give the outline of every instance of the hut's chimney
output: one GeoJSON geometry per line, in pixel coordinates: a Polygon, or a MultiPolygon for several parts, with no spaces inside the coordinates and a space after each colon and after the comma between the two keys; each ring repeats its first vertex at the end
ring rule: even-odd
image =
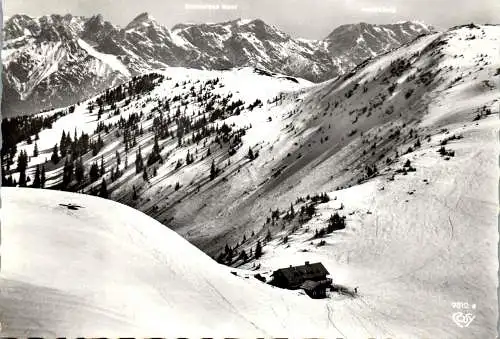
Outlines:
{"type": "Polygon", "coordinates": [[[309,261],[305,261],[305,265],[309,265],[309,261]]]}

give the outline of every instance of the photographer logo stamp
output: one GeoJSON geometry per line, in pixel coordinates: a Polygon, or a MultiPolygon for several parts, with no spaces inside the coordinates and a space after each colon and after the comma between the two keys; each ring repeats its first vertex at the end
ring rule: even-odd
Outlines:
{"type": "Polygon", "coordinates": [[[476,304],[469,305],[469,303],[465,302],[452,302],[452,308],[458,310],[452,314],[452,319],[457,326],[463,328],[467,328],[474,321],[475,317],[474,313],[473,313],[476,308],[476,304]]]}

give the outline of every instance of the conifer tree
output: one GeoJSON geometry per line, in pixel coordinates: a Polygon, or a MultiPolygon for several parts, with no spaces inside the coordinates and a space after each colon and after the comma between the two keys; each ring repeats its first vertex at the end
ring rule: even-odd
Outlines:
{"type": "Polygon", "coordinates": [[[217,168],[216,168],[214,160],[213,160],[211,165],[210,174],[210,180],[216,179],[215,178],[217,175],[217,168]]]}
{"type": "Polygon", "coordinates": [[[83,162],[81,157],[79,157],[75,164],[75,177],[78,183],[79,184],[81,184],[83,182],[84,176],[84,167],[83,162]]]}
{"type": "Polygon", "coordinates": [[[101,105],[98,111],[97,120],[100,120],[102,115],[104,111],[102,106],[101,105]]]}
{"type": "Polygon", "coordinates": [[[104,161],[103,159],[103,155],[101,155],[100,171],[100,176],[104,176],[105,172],[104,161]]]}
{"type": "Polygon", "coordinates": [[[46,178],[46,174],[45,165],[42,165],[41,169],[40,180],[40,187],[43,188],[45,187],[46,178]]]}
{"type": "Polygon", "coordinates": [[[11,180],[11,176],[10,175],[8,179],[6,176],[4,167],[3,169],[2,167],[2,186],[6,187],[10,187],[12,184],[11,180]]]}
{"type": "Polygon", "coordinates": [[[265,240],[267,241],[265,242],[268,242],[272,240],[272,238],[271,233],[269,229],[268,230],[265,240]]]}
{"type": "Polygon", "coordinates": [[[144,167],[144,163],[142,157],[141,151],[141,147],[139,145],[139,149],[137,153],[136,154],[135,167],[136,165],[136,173],[139,173],[143,171],[144,167]]]}
{"type": "Polygon", "coordinates": [[[40,166],[38,165],[37,164],[34,180],[32,186],[34,188],[40,188],[41,186],[40,170],[40,166]]]}
{"type": "Polygon", "coordinates": [[[328,223],[327,229],[327,233],[331,233],[334,231],[338,230],[343,229],[346,227],[345,222],[345,217],[341,217],[337,212],[331,216],[328,223]]]}
{"type": "Polygon", "coordinates": [[[262,255],[262,248],[260,240],[259,239],[256,246],[254,258],[257,259],[259,259],[262,255]]]}
{"type": "Polygon", "coordinates": [[[255,159],[254,154],[251,148],[249,146],[248,157],[250,160],[254,160],[255,159]]]}
{"type": "Polygon", "coordinates": [[[189,151],[189,149],[186,157],[186,164],[189,165],[193,163],[194,162],[194,158],[193,156],[189,151]]]}
{"type": "Polygon", "coordinates": [[[61,155],[61,157],[65,157],[66,153],[67,146],[66,139],[67,141],[65,131],[63,130],[60,141],[59,146],[60,151],[61,155]]]}
{"type": "Polygon", "coordinates": [[[133,195],[132,199],[135,200],[137,200],[138,196],[137,193],[136,188],[137,187],[133,186],[133,195]]]}
{"type": "Polygon", "coordinates": [[[162,162],[162,158],[160,153],[160,149],[158,144],[158,140],[157,136],[155,136],[154,141],[154,145],[151,153],[148,159],[148,161],[147,163],[149,167],[151,165],[158,161],[162,162]]]}
{"type": "Polygon", "coordinates": [[[103,177],[102,182],[100,187],[99,196],[103,198],[108,198],[109,196],[109,194],[107,188],[106,181],[103,177]]]}
{"type": "Polygon", "coordinates": [[[242,250],[240,254],[238,259],[243,260],[241,261],[246,262],[248,260],[248,256],[246,252],[244,251],[246,250],[242,250]]]}
{"type": "Polygon", "coordinates": [[[17,161],[17,169],[20,174],[19,177],[19,186],[22,187],[26,187],[27,180],[26,175],[26,171],[28,163],[28,157],[26,151],[21,151],[17,161]]]}
{"type": "Polygon", "coordinates": [[[39,154],[37,143],[36,141],[35,144],[33,153],[33,157],[37,157],[39,154]]]}
{"type": "Polygon", "coordinates": [[[180,168],[182,166],[182,162],[181,159],[178,159],[178,160],[175,167],[176,170],[180,168]]]}
{"type": "Polygon", "coordinates": [[[99,176],[99,169],[97,163],[94,162],[91,166],[90,169],[89,174],[90,180],[92,183],[96,181],[98,181],[97,180],[99,176]]]}
{"type": "Polygon", "coordinates": [[[58,152],[58,148],[57,144],[56,144],[53,149],[53,151],[51,157],[51,162],[56,165],[57,164],[58,164],[60,160],[58,152]]]}
{"type": "Polygon", "coordinates": [[[63,186],[66,187],[70,184],[73,178],[74,167],[72,162],[67,159],[69,158],[66,158],[65,163],[63,170],[63,186]]]}

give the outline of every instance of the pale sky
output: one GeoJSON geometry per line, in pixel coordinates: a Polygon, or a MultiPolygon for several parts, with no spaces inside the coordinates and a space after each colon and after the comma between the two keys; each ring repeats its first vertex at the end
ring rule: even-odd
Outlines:
{"type": "Polygon", "coordinates": [[[440,29],[471,22],[480,23],[500,23],[500,0],[329,0],[4,0],[5,16],[21,13],[36,16],[48,14],[68,14],[88,16],[101,13],[105,19],[123,27],[141,12],[148,12],[160,23],[170,28],[177,23],[190,22],[217,22],[239,18],[250,19],[259,18],[296,37],[319,39],[323,38],[341,24],[362,22],[373,23],[390,23],[409,20],[418,20],[440,29]],[[214,9],[217,4],[220,9],[214,9]]]}

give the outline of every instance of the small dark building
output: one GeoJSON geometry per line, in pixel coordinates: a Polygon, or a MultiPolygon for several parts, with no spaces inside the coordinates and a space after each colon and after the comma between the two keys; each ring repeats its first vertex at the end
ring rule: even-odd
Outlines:
{"type": "Polygon", "coordinates": [[[293,290],[298,289],[302,289],[310,296],[314,298],[320,298],[326,296],[326,287],[331,284],[331,280],[326,277],[330,274],[320,262],[311,264],[306,261],[304,265],[279,269],[273,272],[271,284],[274,286],[293,290]]]}

